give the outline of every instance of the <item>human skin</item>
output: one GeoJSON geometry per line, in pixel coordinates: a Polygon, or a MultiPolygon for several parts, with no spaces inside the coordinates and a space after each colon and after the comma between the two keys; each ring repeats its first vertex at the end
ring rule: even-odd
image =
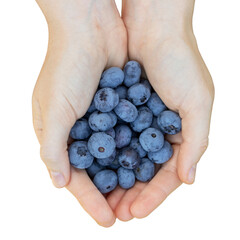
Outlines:
{"type": "Polygon", "coordinates": [[[137,183],[130,191],[117,190],[108,197],[108,201],[114,210],[116,215],[120,220],[127,221],[135,217],[140,218],[146,217],[150,213],[165,200],[168,195],[183,183],[191,184],[194,182],[197,163],[207,148],[211,114],[214,97],[214,88],[212,80],[208,70],[199,52],[192,27],[192,18],[194,6],[194,0],[151,0],[147,1],[141,0],[124,0],[122,13],[124,22],[128,33],[128,54],[130,59],[134,59],[141,63],[151,84],[168,108],[179,113],[182,119],[182,132],[174,136],[167,136],[168,141],[173,142],[174,154],[171,160],[166,163],[149,183],[137,183]]]}
{"type": "Polygon", "coordinates": [[[141,218],[146,216],[150,213],[174,190],[183,182],[191,184],[194,180],[196,165],[207,146],[210,119],[214,93],[214,89],[210,75],[199,53],[192,29],[193,0],[161,0],[157,1],[131,0],[123,2],[123,23],[112,0],[91,1],[75,0],[37,0],[47,20],[49,29],[49,43],[47,55],[33,94],[33,119],[35,131],[41,146],[41,157],[46,165],[55,186],[60,187],[66,187],[78,200],[85,210],[101,225],[105,227],[111,226],[117,217],[121,220],[126,221],[136,217],[141,218]],[[168,136],[168,140],[172,142],[174,151],[173,157],[162,167],[154,178],[148,183],[138,183],[131,189],[126,191],[118,187],[105,198],[97,189],[89,178],[85,170],[76,170],[69,165],[67,150],[67,143],[70,130],[77,119],[83,116],[91,102],[103,70],[114,65],[122,68],[127,59],[127,50],[129,58],[140,62],[144,68],[149,79],[155,90],[170,109],[179,112],[183,125],[182,133],[175,136],[168,136]],[[189,178],[190,168],[192,170],[189,178]],[[126,28],[128,36],[127,41],[126,28]]]}
{"type": "Polygon", "coordinates": [[[85,210],[101,225],[107,227],[112,225],[115,220],[114,214],[103,195],[96,188],[88,176],[85,170],[77,170],[70,166],[68,156],[67,147],[67,143],[70,130],[76,120],[83,116],[87,110],[90,104],[98,85],[101,74],[105,68],[116,66],[122,68],[127,59],[127,42],[126,31],[118,12],[114,1],[110,0],[93,1],[71,0],[36,0],[45,16],[48,24],[49,32],[49,41],[47,55],[40,73],[34,90],[32,99],[34,128],[40,144],[40,155],[48,170],[55,186],[60,188],[65,186],[78,200],[85,210]]]}

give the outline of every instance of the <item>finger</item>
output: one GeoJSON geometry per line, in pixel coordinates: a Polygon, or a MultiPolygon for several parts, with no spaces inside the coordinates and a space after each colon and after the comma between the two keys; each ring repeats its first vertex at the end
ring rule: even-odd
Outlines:
{"type": "Polygon", "coordinates": [[[100,225],[104,227],[109,227],[113,225],[115,221],[115,217],[113,212],[103,195],[100,193],[93,183],[89,178],[85,170],[80,170],[74,169],[72,166],[71,171],[71,179],[69,183],[66,187],[75,197],[79,202],[80,204],[89,215],[100,225]]]}
{"type": "Polygon", "coordinates": [[[128,221],[132,219],[133,217],[132,213],[131,215],[130,207],[131,205],[140,193],[146,186],[146,183],[138,182],[136,182],[133,188],[130,189],[126,192],[121,200],[118,205],[115,211],[115,214],[118,219],[122,221],[128,221]]]}
{"type": "Polygon", "coordinates": [[[115,211],[116,208],[118,204],[119,203],[126,192],[126,190],[121,188],[121,187],[118,186],[116,189],[107,196],[107,201],[112,210],[115,211]]]}
{"type": "Polygon", "coordinates": [[[195,178],[196,166],[201,157],[207,148],[208,144],[208,137],[210,124],[211,110],[205,107],[195,108],[198,110],[191,111],[187,114],[182,116],[182,135],[183,141],[181,145],[179,154],[178,163],[178,173],[180,178],[184,183],[191,184],[194,182],[195,178]]]}
{"type": "Polygon", "coordinates": [[[165,139],[168,141],[172,144],[178,144],[180,145],[183,141],[182,137],[182,133],[180,132],[174,135],[165,134],[167,135],[165,135],[165,139]]]}
{"type": "Polygon", "coordinates": [[[143,190],[137,197],[130,207],[130,210],[133,217],[140,218],[146,217],[148,215],[162,203],[167,197],[171,193],[178,187],[182,184],[178,176],[176,167],[177,163],[177,158],[179,150],[179,146],[173,145],[174,153],[171,159],[166,163],[162,167],[157,174],[147,185],[143,190]]]}
{"type": "Polygon", "coordinates": [[[43,161],[48,169],[54,185],[59,188],[64,187],[68,183],[70,176],[70,165],[68,156],[68,152],[67,148],[68,148],[67,142],[69,137],[69,133],[72,126],[74,124],[75,118],[70,119],[66,120],[63,116],[58,109],[54,109],[49,107],[50,108],[44,111],[43,118],[43,130],[41,138],[41,143],[40,154],[43,161]]]}

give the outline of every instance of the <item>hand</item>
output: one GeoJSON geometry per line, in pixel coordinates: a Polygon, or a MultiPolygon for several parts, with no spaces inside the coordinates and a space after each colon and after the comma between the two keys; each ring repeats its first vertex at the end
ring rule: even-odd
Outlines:
{"type": "Polygon", "coordinates": [[[182,119],[182,133],[175,136],[168,136],[169,141],[174,142],[174,154],[171,160],[166,163],[149,183],[138,183],[130,190],[126,192],[119,189],[112,193],[108,198],[109,203],[115,210],[116,216],[122,220],[129,220],[134,217],[142,218],[146,216],[150,213],[174,190],[183,182],[190,184],[194,182],[196,166],[202,155],[207,148],[210,120],[214,95],[214,88],[211,77],[200,55],[192,29],[191,23],[194,1],[185,0],[181,1],[170,1],[166,0],[156,1],[131,0],[133,1],[124,1],[123,10],[123,18],[128,34],[128,48],[129,58],[139,61],[143,66],[147,76],[156,91],[168,107],[173,110],[179,112],[182,119]]]}
{"type": "Polygon", "coordinates": [[[45,16],[48,23],[49,31],[49,44],[46,58],[33,93],[32,103],[33,107],[33,121],[35,131],[41,146],[41,157],[50,173],[53,182],[56,187],[66,187],[78,200],[85,210],[101,225],[106,227],[112,225],[115,220],[114,214],[103,195],[96,188],[84,170],[77,170],[71,167],[69,163],[67,148],[67,143],[70,130],[76,120],[83,116],[87,110],[96,91],[101,74],[104,69],[113,66],[123,67],[127,57],[127,47],[126,32],[122,21],[118,12],[114,1],[105,0],[99,1],[89,1],[73,0],[70,2],[62,0],[39,0],[37,1],[45,16]]]}

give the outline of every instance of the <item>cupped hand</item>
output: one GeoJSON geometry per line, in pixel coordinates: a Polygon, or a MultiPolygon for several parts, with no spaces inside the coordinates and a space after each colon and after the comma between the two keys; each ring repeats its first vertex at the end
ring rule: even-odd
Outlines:
{"type": "Polygon", "coordinates": [[[70,130],[76,120],[82,117],[87,110],[96,91],[101,74],[104,69],[113,66],[123,67],[127,57],[127,44],[125,27],[119,15],[114,1],[105,0],[101,1],[82,1],[78,0],[69,2],[63,0],[59,1],[55,0],[39,0],[37,1],[45,16],[49,27],[49,43],[46,58],[41,71],[34,90],[32,100],[34,128],[40,144],[40,155],[48,170],[55,186],[60,188],[65,186],[78,200],[85,210],[101,225],[106,227],[112,225],[115,220],[115,216],[111,208],[104,197],[97,189],[89,178],[85,170],[77,170],[71,167],[69,163],[67,148],[67,144],[70,130]]]}
{"type": "Polygon", "coordinates": [[[142,218],[149,214],[174,190],[183,182],[189,184],[193,183],[195,178],[195,173],[197,164],[208,145],[208,139],[213,100],[214,98],[214,88],[212,80],[208,70],[199,52],[197,45],[191,26],[191,20],[194,1],[189,2],[187,1],[180,2],[176,1],[176,6],[169,6],[170,2],[164,0],[159,2],[153,1],[146,2],[141,0],[139,2],[133,1],[124,1],[123,17],[128,34],[128,50],[129,58],[140,62],[144,68],[147,76],[152,85],[169,109],[178,112],[182,119],[182,133],[175,136],[167,136],[168,140],[174,144],[174,154],[171,160],[164,164],[163,166],[149,183],[138,183],[129,191],[118,189],[108,197],[109,204],[113,207],[118,218],[122,220],[129,220],[134,217],[142,218]],[[166,16],[163,15],[170,9],[172,11],[166,16]],[[185,17],[176,16],[182,13],[185,17]],[[180,10],[175,11],[175,7],[180,10]],[[140,7],[141,3],[144,7],[140,7]]]}

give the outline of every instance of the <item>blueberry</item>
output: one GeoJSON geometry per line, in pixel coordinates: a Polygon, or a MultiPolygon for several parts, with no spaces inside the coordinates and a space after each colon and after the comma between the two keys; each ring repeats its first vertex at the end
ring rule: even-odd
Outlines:
{"type": "Polygon", "coordinates": [[[132,133],[131,129],[126,125],[118,125],[115,129],[116,136],[115,137],[116,147],[118,148],[122,148],[128,145],[129,145],[130,141],[131,141],[132,133]]]}
{"type": "Polygon", "coordinates": [[[150,159],[144,158],[143,157],[141,164],[135,169],[134,170],[135,175],[137,180],[141,181],[142,182],[146,182],[152,179],[154,175],[155,169],[154,163],[149,160],[150,159]]]}
{"type": "Polygon", "coordinates": [[[159,114],[157,121],[158,125],[160,128],[164,133],[173,135],[176,134],[181,131],[181,119],[179,115],[179,114],[170,110],[166,110],[159,114]]]}
{"type": "Polygon", "coordinates": [[[147,107],[143,106],[138,109],[138,117],[134,120],[136,121],[131,122],[131,124],[130,124],[133,130],[137,132],[141,132],[145,129],[150,127],[152,123],[153,117],[152,111],[147,107]]]}
{"type": "Polygon", "coordinates": [[[160,164],[162,164],[166,162],[171,158],[173,154],[173,150],[171,144],[169,143],[170,142],[164,141],[164,145],[163,146],[159,151],[155,152],[149,152],[148,154],[148,158],[155,163],[160,164]]]}
{"type": "Polygon", "coordinates": [[[114,111],[119,118],[126,122],[132,122],[137,118],[138,114],[137,108],[130,102],[124,99],[122,99],[118,102],[120,103],[115,107],[114,111]]]}
{"type": "Polygon", "coordinates": [[[98,111],[94,111],[90,116],[88,122],[89,120],[89,126],[90,126],[92,130],[97,131],[106,131],[115,126],[117,122],[117,118],[115,114],[112,112],[107,113],[103,113],[98,111]]]}
{"type": "Polygon", "coordinates": [[[93,181],[95,185],[99,190],[102,193],[107,193],[115,189],[118,183],[118,179],[117,175],[114,171],[110,170],[103,170],[99,172],[95,175],[93,181]]]}
{"type": "Polygon", "coordinates": [[[111,128],[108,130],[104,132],[109,135],[113,138],[115,138],[116,134],[115,135],[115,130],[112,128],[111,128]]]}
{"type": "Polygon", "coordinates": [[[136,106],[142,105],[147,102],[151,95],[151,93],[148,87],[147,88],[144,84],[138,83],[136,83],[128,89],[127,96],[128,94],[128,99],[136,106]]]}
{"type": "Polygon", "coordinates": [[[119,99],[126,99],[127,97],[127,88],[124,86],[118,86],[115,90],[118,94],[119,95],[119,99]]]}
{"type": "Polygon", "coordinates": [[[140,80],[141,71],[141,67],[139,63],[135,61],[130,61],[125,65],[124,69],[124,73],[125,77],[124,78],[124,84],[128,87],[132,86],[134,84],[139,82],[140,80]]]}
{"type": "Polygon", "coordinates": [[[96,162],[94,160],[92,164],[92,165],[86,169],[87,172],[90,178],[93,178],[96,174],[102,170],[106,169],[104,168],[106,167],[102,166],[96,162]]]}
{"type": "Polygon", "coordinates": [[[95,95],[94,100],[95,107],[100,111],[103,112],[109,112],[115,108],[118,105],[119,101],[119,97],[117,93],[113,89],[109,88],[103,88],[99,90],[98,90],[95,95]]]}
{"type": "Polygon", "coordinates": [[[152,93],[150,98],[149,99],[147,103],[147,105],[151,110],[152,111],[154,116],[158,116],[161,112],[167,109],[166,105],[163,102],[160,98],[157,93],[152,93]]]}
{"type": "Polygon", "coordinates": [[[90,153],[87,147],[87,143],[84,141],[76,141],[71,144],[68,151],[69,159],[70,162],[72,166],[73,166],[80,169],[84,169],[89,167],[92,165],[94,158],[90,153]]]}
{"type": "Polygon", "coordinates": [[[133,187],[133,186],[135,183],[135,175],[133,171],[133,170],[128,169],[121,167],[120,167],[117,172],[118,177],[118,181],[120,186],[121,187],[125,189],[129,189],[129,188],[133,187]]]}
{"type": "Polygon", "coordinates": [[[88,138],[92,132],[92,131],[89,126],[87,120],[82,118],[82,119],[77,120],[72,128],[70,132],[70,137],[74,138],[72,139],[80,140],[88,138]]]}
{"type": "Polygon", "coordinates": [[[112,155],[109,157],[100,159],[96,159],[97,163],[103,166],[107,166],[111,164],[112,164],[112,163],[115,159],[116,155],[116,151],[114,151],[112,155]]]}
{"type": "Polygon", "coordinates": [[[142,158],[146,156],[147,152],[144,150],[139,142],[138,138],[135,137],[134,139],[133,137],[130,143],[130,147],[131,147],[139,154],[140,158],[142,158]]]}
{"type": "Polygon", "coordinates": [[[157,123],[157,117],[153,117],[153,119],[152,123],[150,127],[155,128],[161,131],[157,123]]]}
{"type": "Polygon", "coordinates": [[[147,129],[143,131],[140,135],[139,140],[141,145],[145,151],[150,152],[156,152],[160,150],[163,146],[164,142],[164,137],[162,133],[158,130],[154,128],[147,128],[147,129]]]}
{"type": "Polygon", "coordinates": [[[137,167],[140,163],[141,159],[138,154],[134,149],[130,147],[127,147],[123,149],[118,153],[120,154],[117,154],[117,158],[121,166],[127,169],[133,169],[137,167]]]}
{"type": "Polygon", "coordinates": [[[87,112],[90,113],[94,112],[96,109],[94,102],[94,99],[91,103],[91,104],[88,109],[87,112]]]}
{"type": "Polygon", "coordinates": [[[150,92],[152,89],[152,87],[149,81],[149,80],[142,78],[140,79],[140,83],[144,84],[145,86],[149,88],[150,92]]]}
{"type": "Polygon", "coordinates": [[[123,83],[124,78],[124,74],[122,70],[120,68],[116,67],[112,67],[104,71],[101,77],[99,85],[102,88],[108,87],[113,88],[115,88],[123,83]]]}
{"type": "MultiPolygon", "coordinates": [[[[116,157],[113,162],[109,165],[106,167],[110,169],[117,170],[121,165],[119,163],[118,158],[116,157]]],[[[118,155],[118,150],[117,153],[116,155],[118,155]]]]}
{"type": "Polygon", "coordinates": [[[110,157],[113,153],[116,147],[116,145],[114,139],[109,135],[103,132],[97,132],[99,133],[95,133],[89,138],[88,143],[88,148],[90,152],[94,157],[99,158],[105,158],[110,157]]]}

